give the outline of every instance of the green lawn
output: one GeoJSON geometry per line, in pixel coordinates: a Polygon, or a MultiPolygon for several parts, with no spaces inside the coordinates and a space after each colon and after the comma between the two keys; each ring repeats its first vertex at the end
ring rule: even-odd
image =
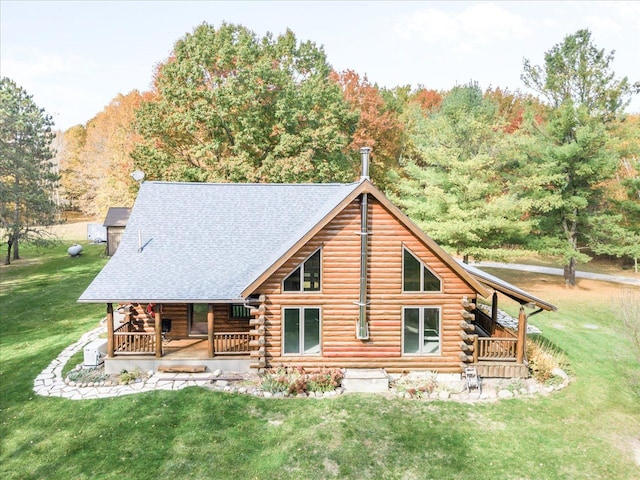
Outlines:
{"type": "Polygon", "coordinates": [[[86,245],[80,258],[68,258],[65,246],[44,249],[22,246],[23,259],[0,269],[0,418],[1,422],[0,479],[186,478],[248,478],[549,479],[640,479],[640,469],[634,461],[634,448],[640,448],[640,367],[629,340],[621,333],[607,294],[615,296],[610,286],[593,282],[577,290],[562,290],[561,280],[523,274],[509,278],[522,286],[545,284],[559,312],[536,315],[534,323],[543,329],[546,338],[567,355],[575,381],[567,388],[548,397],[522,398],[478,405],[391,399],[373,395],[347,395],[330,399],[264,399],[191,388],[176,392],[161,391],[104,400],[76,401],[36,396],[32,390],[33,379],[66,347],[95,325],[104,314],[105,306],[76,304],[78,296],[104,264],[103,246],[86,245]],[[594,286],[605,285],[604,293],[595,294],[594,286]]]}

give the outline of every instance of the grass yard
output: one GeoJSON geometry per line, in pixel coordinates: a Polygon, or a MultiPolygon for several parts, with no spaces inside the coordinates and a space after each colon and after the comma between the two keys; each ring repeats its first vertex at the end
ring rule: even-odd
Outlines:
{"type": "Polygon", "coordinates": [[[433,479],[640,479],[640,367],[630,340],[622,333],[612,307],[621,290],[612,284],[581,280],[576,289],[565,289],[561,278],[499,270],[492,272],[560,306],[558,312],[538,314],[530,321],[544,330],[544,337],[567,355],[575,381],[567,388],[552,395],[480,404],[392,399],[374,395],[346,395],[329,399],[264,399],[246,395],[231,395],[196,387],[176,392],[161,391],[104,400],[75,401],[37,396],[32,391],[33,380],[62,350],[95,325],[104,314],[105,306],[76,304],[76,299],[106,261],[103,246],[86,245],[80,258],[68,258],[65,246],[43,249],[21,246],[23,259],[1,269],[0,304],[0,479],[242,478],[313,479],[331,478],[433,479]]]}

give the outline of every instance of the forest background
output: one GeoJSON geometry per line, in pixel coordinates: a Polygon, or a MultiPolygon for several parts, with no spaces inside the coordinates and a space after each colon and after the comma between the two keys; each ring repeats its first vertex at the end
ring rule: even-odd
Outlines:
{"type": "Polygon", "coordinates": [[[120,94],[89,122],[55,134],[53,168],[60,175],[53,196],[57,205],[101,220],[109,206],[132,206],[139,185],[130,176],[135,169],[144,170],[146,180],[233,182],[346,182],[359,179],[359,148],[373,147],[371,177],[417,224],[452,253],[477,258],[505,259],[533,251],[556,256],[565,267],[566,283],[575,282],[575,265],[598,253],[636,260],[640,255],[640,118],[623,112],[640,85],[613,74],[614,53],[599,49],[588,30],[578,30],[546,52],[544,64],[534,65],[525,59],[521,79],[537,96],[495,87],[484,90],[474,81],[445,90],[405,86],[382,88],[352,70],[333,71],[322,48],[310,41],[299,42],[293,32],[261,36],[240,25],[224,24],[217,28],[204,23],[177,41],[168,59],[157,65],[151,90],[120,94]]]}

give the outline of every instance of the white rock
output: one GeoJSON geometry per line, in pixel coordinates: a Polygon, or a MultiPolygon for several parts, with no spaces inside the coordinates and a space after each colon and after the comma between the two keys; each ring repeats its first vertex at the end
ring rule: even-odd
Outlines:
{"type": "Polygon", "coordinates": [[[447,391],[441,391],[440,393],[439,391],[438,398],[441,400],[446,400],[450,398],[450,393],[447,391]]]}
{"type": "Polygon", "coordinates": [[[514,395],[511,391],[507,390],[500,390],[498,393],[498,397],[502,399],[512,398],[514,395]]]}
{"type": "Polygon", "coordinates": [[[222,373],[223,372],[219,369],[218,369],[214,371],[213,374],[214,377],[219,377],[222,373]]]}
{"type": "Polygon", "coordinates": [[[565,380],[569,380],[569,376],[561,369],[556,367],[550,371],[551,375],[559,377],[565,380]]]}

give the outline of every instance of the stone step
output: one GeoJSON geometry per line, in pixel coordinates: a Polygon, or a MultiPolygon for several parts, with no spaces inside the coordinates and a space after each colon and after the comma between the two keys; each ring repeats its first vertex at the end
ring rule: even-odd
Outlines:
{"type": "Polygon", "coordinates": [[[389,388],[389,378],[385,371],[380,369],[346,369],[342,382],[342,386],[347,393],[380,393],[387,392],[389,388]]]}

